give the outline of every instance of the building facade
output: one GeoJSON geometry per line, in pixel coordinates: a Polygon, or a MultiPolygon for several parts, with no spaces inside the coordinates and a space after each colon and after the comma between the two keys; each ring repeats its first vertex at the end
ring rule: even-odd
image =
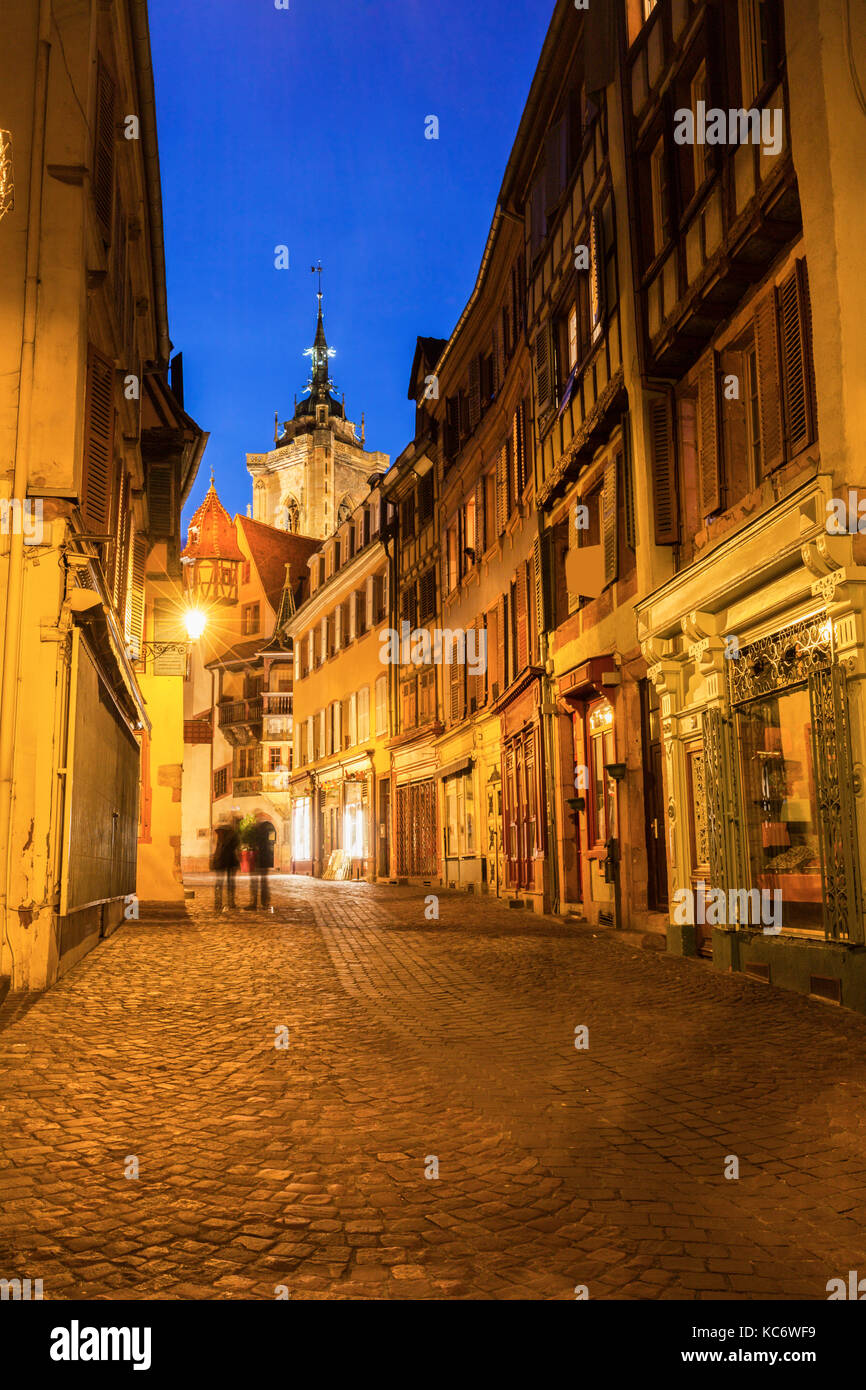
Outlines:
{"type": "Polygon", "coordinates": [[[849,134],[865,117],[848,65],[848,44],[863,43],[866,24],[861,13],[847,39],[835,7],[788,2],[704,10],[689,24],[663,11],[637,34],[629,56],[631,103],[626,126],[637,180],[651,177],[653,160],[664,160],[672,175],[671,196],[639,250],[635,276],[645,371],[663,385],[653,406],[658,446],[651,457],[662,537],[671,549],[671,577],[638,606],[639,631],[660,701],[669,871],[677,902],[668,931],[672,950],[710,955],[715,965],[854,1007],[866,1009],[866,973],[863,966],[864,736],[863,553],[856,515],[862,468],[858,430],[864,395],[862,365],[850,348],[862,336],[863,278],[852,274],[864,225],[849,134]],[[731,115],[749,107],[768,117],[758,140],[710,147],[674,146],[660,91],[664,87],[731,115]]]}
{"type": "Polygon", "coordinates": [[[286,532],[240,515],[231,520],[220,502],[212,479],[206,497],[191,519],[182,560],[189,605],[202,616],[204,628],[190,658],[186,673],[184,742],[187,791],[184,796],[183,865],[185,872],[205,872],[210,864],[215,824],[236,815],[242,821],[261,811],[270,824],[275,866],[282,868],[289,855],[289,776],[292,754],[292,650],[274,639],[285,613],[283,600],[305,582],[307,558],[318,548],[318,540],[286,532]]]}
{"type": "Polygon", "coordinates": [[[137,894],[177,896],[179,681],[163,683],[148,647],[154,623],[171,622],[175,641],[185,641],[176,547],[181,503],[194,479],[206,438],[184,411],[177,367],[171,377],[156,126],[146,11],[144,5],[76,0],[62,7],[11,2],[0,15],[0,72],[4,94],[3,179],[0,225],[0,427],[3,454],[0,583],[3,595],[0,719],[0,974],[16,989],[46,988],[121,920],[137,894]],[[148,840],[140,817],[157,803],[148,840]]]}
{"type": "Polygon", "coordinates": [[[384,542],[389,510],[378,482],[336,531],[309,560],[309,596],[287,620],[283,629],[293,649],[294,761],[291,780],[293,872],[340,878],[372,878],[388,876],[390,859],[390,721],[387,630],[389,609],[389,569],[384,542]]]}

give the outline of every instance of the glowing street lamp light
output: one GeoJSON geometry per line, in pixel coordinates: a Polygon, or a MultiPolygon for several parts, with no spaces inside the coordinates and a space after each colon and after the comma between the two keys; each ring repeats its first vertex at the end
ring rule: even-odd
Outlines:
{"type": "Polygon", "coordinates": [[[191,641],[195,641],[201,638],[207,623],[207,616],[202,610],[193,608],[185,609],[184,616],[184,622],[188,636],[191,641]]]}

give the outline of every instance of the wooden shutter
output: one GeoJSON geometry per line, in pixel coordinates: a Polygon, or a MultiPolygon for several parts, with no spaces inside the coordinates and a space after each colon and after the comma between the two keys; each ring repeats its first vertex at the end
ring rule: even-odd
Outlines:
{"type": "Polygon", "coordinates": [[[542,639],[547,627],[546,619],[547,609],[545,602],[545,588],[542,558],[542,538],[537,536],[533,539],[532,556],[533,596],[535,607],[535,626],[538,639],[536,659],[541,662],[543,654],[543,643],[542,639]]]}
{"type": "Polygon", "coordinates": [[[150,533],[155,537],[164,538],[172,537],[175,533],[174,484],[174,469],[172,464],[151,464],[148,473],[147,486],[150,533]]]}
{"type": "Polygon", "coordinates": [[[511,445],[511,487],[510,491],[512,506],[517,505],[522,495],[522,467],[523,445],[522,430],[520,414],[520,406],[512,418],[511,445]]]}
{"type": "Polygon", "coordinates": [[[563,116],[548,132],[545,139],[545,196],[546,210],[552,209],[558,201],[565,186],[567,171],[567,121],[563,116]]]}
{"type": "Polygon", "coordinates": [[[343,605],[339,604],[335,610],[334,617],[334,621],[335,647],[337,651],[341,651],[343,644],[343,605]]]}
{"type": "Polygon", "coordinates": [[[623,527],[625,545],[632,550],[636,550],[636,526],[634,492],[634,482],[632,465],[631,444],[628,429],[628,416],[624,423],[624,446],[618,456],[620,485],[622,491],[623,527]]]}
{"type": "Polygon", "coordinates": [[[518,571],[516,586],[516,618],[517,640],[517,671],[523,670],[528,663],[528,620],[525,576],[522,572],[518,571]]]}
{"type": "Polygon", "coordinates": [[[115,420],[114,397],[114,368],[112,362],[95,348],[90,347],[88,353],[85,411],[85,429],[81,511],[86,524],[93,533],[104,534],[108,531],[114,464],[114,436],[115,420]]]}
{"type": "Polygon", "coordinates": [[[140,659],[144,622],[144,606],[145,566],[147,551],[147,541],[143,535],[135,534],[131,549],[130,582],[128,609],[128,630],[127,634],[133,653],[133,659],[140,659]]]}
{"type": "Polygon", "coordinates": [[[609,460],[605,467],[604,481],[601,498],[601,530],[604,564],[604,584],[609,584],[617,578],[618,569],[617,522],[617,457],[609,460]]]}
{"type": "Polygon", "coordinates": [[[805,262],[798,259],[792,271],[779,287],[778,296],[786,451],[790,459],[813,440],[806,301],[808,292],[805,283],[805,262]]]}
{"type": "Polygon", "coordinates": [[[536,384],[536,415],[539,420],[549,411],[553,404],[553,364],[551,348],[551,332],[549,324],[545,324],[536,335],[534,349],[536,384]]]}
{"type": "Polygon", "coordinates": [[[761,456],[762,472],[766,474],[781,463],[783,456],[783,441],[775,291],[773,287],[758,305],[755,316],[761,437],[761,456]]]}
{"type": "Polygon", "coordinates": [[[497,535],[503,534],[508,518],[507,452],[504,445],[498,453],[496,467],[496,527],[497,535]]]}
{"type": "Polygon", "coordinates": [[[675,544],[679,538],[679,519],[677,502],[675,461],[671,415],[667,399],[653,399],[649,405],[649,437],[654,497],[655,544],[675,544]]]}
{"type": "Polygon", "coordinates": [[[469,418],[469,429],[472,433],[477,428],[481,415],[481,383],[480,360],[477,354],[472,360],[470,365],[468,402],[469,418]]]}
{"type": "Polygon", "coordinates": [[[475,543],[476,557],[480,559],[487,547],[485,508],[485,483],[483,474],[477,482],[475,492],[475,543]]]}
{"type": "Polygon", "coordinates": [[[706,517],[721,507],[721,490],[718,419],[717,356],[712,351],[700,367],[698,380],[699,444],[699,493],[701,517],[706,517]]]}
{"type": "Polygon", "coordinates": [[[116,534],[116,555],[113,585],[115,609],[122,617],[125,613],[127,584],[129,575],[129,546],[132,520],[130,508],[130,483],[129,476],[124,470],[119,491],[119,507],[116,534]]]}
{"type": "Polygon", "coordinates": [[[458,396],[458,405],[459,435],[461,443],[467,438],[471,432],[470,423],[470,414],[468,393],[465,389],[461,389],[458,396]]]}
{"type": "Polygon", "coordinates": [[[366,593],[365,597],[366,609],[366,627],[368,631],[373,627],[375,622],[374,585],[374,579],[371,575],[366,582],[366,593]]]}
{"type": "Polygon", "coordinates": [[[498,693],[501,695],[505,688],[506,670],[506,649],[507,643],[505,594],[499,596],[497,604],[497,632],[498,636],[495,662],[496,678],[498,685],[498,693]]]}
{"type": "Polygon", "coordinates": [[[92,176],[92,189],[97,216],[106,241],[111,241],[114,197],[115,117],[116,93],[115,82],[100,56],[97,67],[96,114],[92,176]]]}

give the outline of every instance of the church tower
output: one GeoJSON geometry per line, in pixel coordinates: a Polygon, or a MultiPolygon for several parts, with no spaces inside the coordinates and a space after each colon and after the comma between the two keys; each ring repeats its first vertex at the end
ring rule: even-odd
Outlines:
{"type": "Polygon", "coordinates": [[[311,357],[310,379],[305,389],[306,398],[295,405],[293,418],[282,423],[282,431],[275,417],[274,449],[265,454],[247,454],[247,467],[253,481],[253,519],[279,528],[322,540],[330,536],[367,493],[369,476],[387,470],[390,456],[382,452],[366,452],[363,427],[359,435],[354,423],[346,419],[344,405],[335,397],[328,364],[335,351],[327,345],[323,323],[321,269],[319,265],[318,312],[314,343],[303,355],[311,357]]]}

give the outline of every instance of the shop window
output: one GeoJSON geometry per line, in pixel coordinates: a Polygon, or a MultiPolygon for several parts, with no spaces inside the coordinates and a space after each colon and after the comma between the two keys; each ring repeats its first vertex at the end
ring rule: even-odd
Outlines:
{"type": "Polygon", "coordinates": [[[311,859],[311,804],[310,797],[293,799],[292,810],[292,852],[294,860],[303,861],[311,859]]]}
{"type": "Polygon", "coordinates": [[[472,773],[448,778],[445,782],[445,855],[450,858],[475,854],[476,848],[474,790],[472,773]]]}
{"type": "Polygon", "coordinates": [[[800,686],[750,702],[736,712],[746,842],[753,889],[782,892],[782,928],[821,931],[823,927],[818,805],[812,747],[812,724],[808,688],[800,686]]]}
{"type": "Polygon", "coordinates": [[[590,781],[589,810],[589,826],[592,843],[596,846],[602,846],[607,839],[616,834],[616,822],[615,787],[604,770],[606,765],[615,761],[615,744],[613,726],[613,709],[608,701],[601,701],[589,707],[587,724],[588,734],[588,764],[590,781]]]}
{"type": "Polygon", "coordinates": [[[343,813],[343,851],[349,858],[366,858],[368,854],[366,827],[367,817],[363,783],[349,783],[346,787],[346,801],[343,813]]]}

